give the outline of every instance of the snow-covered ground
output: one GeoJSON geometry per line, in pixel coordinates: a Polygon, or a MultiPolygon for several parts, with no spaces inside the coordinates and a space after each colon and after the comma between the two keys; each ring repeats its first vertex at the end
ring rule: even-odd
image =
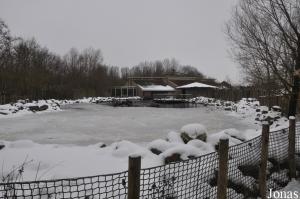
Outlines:
{"type": "Polygon", "coordinates": [[[259,127],[260,120],[270,117],[277,118],[272,127],[281,128],[286,126],[285,118],[277,117],[279,113],[275,111],[266,111],[254,101],[244,100],[237,104],[212,101],[205,102],[205,98],[197,98],[194,102],[206,105],[195,108],[178,109],[174,108],[126,107],[113,107],[96,104],[65,102],[62,110],[43,114],[30,114],[20,117],[4,117],[0,119],[0,138],[4,147],[0,152],[0,158],[2,162],[2,176],[6,175],[15,168],[16,169],[25,162],[21,180],[48,179],[103,174],[127,170],[128,156],[133,154],[142,156],[142,168],[162,165],[166,158],[175,153],[181,154],[180,159],[198,156],[214,151],[219,138],[229,137],[230,145],[238,144],[259,135],[260,131],[256,131],[259,127]],[[186,133],[187,137],[182,140],[181,133],[186,133]],[[196,137],[200,139],[188,140],[196,137]]]}

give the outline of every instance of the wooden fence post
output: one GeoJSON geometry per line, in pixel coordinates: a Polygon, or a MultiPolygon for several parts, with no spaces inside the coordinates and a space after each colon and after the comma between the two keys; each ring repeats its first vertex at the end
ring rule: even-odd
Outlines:
{"type": "Polygon", "coordinates": [[[268,155],[269,137],[269,124],[266,122],[264,122],[262,128],[261,154],[261,160],[259,176],[259,187],[260,195],[262,199],[266,199],[267,193],[267,169],[268,155]]]}
{"type": "Polygon", "coordinates": [[[141,161],[141,157],[139,156],[131,156],[129,157],[128,174],[128,199],[139,199],[140,189],[140,179],[141,161]]]}
{"type": "Polygon", "coordinates": [[[295,118],[294,116],[290,116],[289,119],[289,138],[288,136],[289,142],[288,154],[289,160],[289,170],[290,178],[296,178],[296,169],[295,154],[295,150],[296,144],[295,140],[296,134],[296,129],[295,118]]]}
{"type": "Polygon", "coordinates": [[[218,172],[217,191],[217,199],[226,199],[227,197],[227,193],[228,175],[228,155],[229,145],[229,141],[226,137],[225,139],[220,139],[219,147],[218,151],[219,155],[219,168],[218,172]]]}

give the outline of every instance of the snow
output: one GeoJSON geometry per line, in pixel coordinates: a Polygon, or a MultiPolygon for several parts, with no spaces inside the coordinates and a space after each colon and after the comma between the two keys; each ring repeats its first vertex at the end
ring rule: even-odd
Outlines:
{"type": "Polygon", "coordinates": [[[224,134],[230,135],[228,136],[234,137],[238,139],[243,141],[247,140],[244,133],[242,133],[236,129],[232,128],[230,129],[226,129],[222,132],[224,132],[224,134]]]}
{"type": "MultiPolygon", "coordinates": [[[[269,108],[265,106],[260,106],[260,102],[253,98],[244,98],[235,104],[230,105],[236,107],[236,111],[231,111],[227,114],[235,117],[246,120],[249,122],[253,122],[259,125],[263,123],[271,123],[270,128],[271,131],[279,130],[285,128],[287,128],[289,125],[288,119],[286,117],[282,116],[282,113],[278,111],[273,109],[269,110],[269,108]]],[[[218,103],[222,103],[219,101],[215,102],[218,103]]]]}
{"type": "Polygon", "coordinates": [[[173,147],[174,146],[176,146],[176,144],[168,142],[168,141],[162,139],[158,139],[156,140],[155,140],[149,143],[148,146],[149,149],[156,149],[162,152],[163,152],[173,147]]]}
{"type": "Polygon", "coordinates": [[[187,143],[187,144],[197,148],[201,151],[202,151],[206,153],[210,153],[215,151],[214,147],[210,144],[202,141],[203,140],[199,140],[195,139],[196,140],[192,140],[187,143]]]}
{"type": "Polygon", "coordinates": [[[172,87],[168,85],[144,85],[143,86],[139,85],[138,85],[142,90],[143,91],[174,91],[176,90],[172,87]]]}
{"type": "Polygon", "coordinates": [[[295,120],[295,117],[293,116],[289,116],[290,121],[291,120],[295,120]]]}
{"type": "Polygon", "coordinates": [[[27,102],[23,100],[20,100],[16,103],[0,105],[0,119],[3,118],[22,116],[34,113],[49,112],[57,111],[61,111],[59,103],[59,101],[55,100],[41,100],[29,102],[27,102]]]}
{"type": "Polygon", "coordinates": [[[114,143],[110,146],[113,148],[112,155],[116,157],[127,157],[131,155],[132,154],[136,154],[136,152],[139,152],[139,154],[142,158],[143,157],[146,155],[147,151],[135,144],[131,142],[124,140],[116,143],[114,143]]]}
{"type": "Polygon", "coordinates": [[[38,179],[53,179],[58,178],[73,177],[111,173],[127,170],[128,160],[128,156],[135,155],[142,156],[142,167],[150,167],[163,164],[160,158],[141,146],[128,141],[124,141],[118,142],[104,148],[100,148],[101,143],[87,146],[70,146],[46,144],[38,144],[27,141],[5,142],[5,148],[0,151],[1,162],[3,169],[3,176],[12,170],[12,169],[21,165],[26,160],[23,176],[23,180],[31,180],[35,179],[38,166],[40,165],[38,172],[38,179]]]}
{"type": "Polygon", "coordinates": [[[15,103],[0,105],[0,119],[3,118],[8,118],[22,116],[35,113],[37,114],[41,113],[45,113],[61,111],[60,106],[73,104],[86,103],[94,103],[111,102],[114,100],[141,100],[141,98],[137,96],[135,97],[116,98],[112,97],[92,97],[74,100],[57,100],[53,99],[45,100],[41,100],[33,101],[29,102],[29,100],[19,100],[15,103]]]}
{"type": "Polygon", "coordinates": [[[169,149],[168,149],[161,154],[159,155],[163,158],[165,158],[173,155],[174,154],[180,154],[180,158],[183,160],[185,160],[189,159],[190,156],[197,157],[198,157],[207,153],[207,152],[199,150],[199,149],[191,145],[188,145],[180,144],[176,146],[169,149]]]}
{"type": "Polygon", "coordinates": [[[167,140],[172,143],[179,143],[183,144],[184,143],[179,134],[173,131],[169,132],[167,136],[167,140]]]}
{"type": "Polygon", "coordinates": [[[36,145],[35,144],[33,141],[29,140],[17,140],[19,141],[11,142],[9,145],[9,147],[14,148],[22,148],[20,149],[25,148],[30,148],[36,145]]]}
{"type": "Polygon", "coordinates": [[[181,89],[182,88],[217,88],[217,87],[210,85],[197,82],[193,82],[195,83],[192,83],[185,85],[177,87],[177,88],[181,89]]]}
{"type": "Polygon", "coordinates": [[[204,134],[208,133],[207,132],[206,128],[201,124],[197,123],[192,123],[194,124],[189,124],[182,127],[181,129],[181,133],[187,133],[190,137],[195,139],[198,136],[204,134]]]}
{"type": "Polygon", "coordinates": [[[207,142],[208,142],[214,145],[214,146],[218,144],[220,139],[228,139],[229,141],[229,146],[231,146],[242,143],[242,141],[233,137],[229,136],[231,135],[226,134],[226,130],[216,133],[212,134],[209,136],[208,135],[207,142]]]}
{"type": "Polygon", "coordinates": [[[260,135],[261,135],[261,131],[257,130],[258,131],[251,129],[247,129],[247,130],[240,132],[240,135],[236,137],[243,138],[246,140],[249,140],[254,138],[260,135]]]}

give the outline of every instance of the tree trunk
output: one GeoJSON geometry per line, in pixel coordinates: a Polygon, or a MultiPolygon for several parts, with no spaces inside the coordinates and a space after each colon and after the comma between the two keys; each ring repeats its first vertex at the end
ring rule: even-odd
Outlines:
{"type": "Polygon", "coordinates": [[[288,116],[296,116],[297,110],[298,101],[300,78],[300,73],[299,75],[300,69],[300,44],[299,44],[297,52],[298,55],[296,59],[296,62],[294,75],[294,79],[293,83],[291,96],[289,100],[289,111],[288,116]]]}
{"type": "Polygon", "coordinates": [[[272,105],[271,100],[271,79],[270,70],[268,66],[267,68],[267,94],[266,98],[267,96],[267,101],[269,110],[271,110],[272,105]]]}

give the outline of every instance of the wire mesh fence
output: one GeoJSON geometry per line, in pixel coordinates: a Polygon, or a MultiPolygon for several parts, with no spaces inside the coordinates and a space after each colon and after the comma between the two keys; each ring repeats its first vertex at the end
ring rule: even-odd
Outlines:
{"type": "Polygon", "coordinates": [[[297,123],[296,126],[296,157],[297,155],[300,156],[300,123],[297,123]]]}
{"type": "MultiPolygon", "coordinates": [[[[151,168],[141,169],[140,180],[140,198],[147,199],[196,199],[200,198],[206,199],[217,198],[217,185],[219,158],[218,151],[198,157],[192,157],[188,160],[176,162],[151,168]]],[[[54,198],[97,199],[127,199],[128,177],[128,171],[119,173],[87,177],[55,180],[51,180],[28,182],[22,182],[4,183],[0,184],[0,199],[5,198],[41,198],[50,199],[54,198]]],[[[231,146],[229,149],[228,174],[228,182],[227,197],[232,199],[247,198],[254,198],[258,196],[259,167],[261,159],[261,136],[238,145],[231,146]]],[[[278,189],[283,187],[289,182],[288,173],[288,138],[288,129],[284,129],[275,132],[271,132],[269,138],[269,153],[267,170],[268,176],[267,188],[278,189]]],[[[296,155],[297,169],[300,170],[300,124],[296,125],[296,155]]]]}
{"type": "Polygon", "coordinates": [[[126,198],[127,192],[127,172],[113,174],[87,177],[66,179],[54,180],[41,181],[8,183],[0,185],[0,198],[10,198],[14,199],[16,198],[20,198],[43,199],[71,198],[78,199],[80,198],[85,199],[93,199],[100,198],[110,199],[112,198],[117,199],[126,198]]]}
{"type": "Polygon", "coordinates": [[[235,191],[228,192],[228,198],[236,198],[253,197],[257,196],[258,192],[257,182],[258,180],[261,146],[261,137],[257,137],[247,142],[233,146],[229,148],[228,176],[228,187],[235,191]]]}
{"type": "Polygon", "coordinates": [[[296,167],[299,173],[298,177],[300,177],[300,123],[297,123],[296,126],[296,148],[295,146],[296,150],[295,153],[296,167]]]}
{"type": "Polygon", "coordinates": [[[151,168],[141,170],[141,190],[140,194],[141,198],[149,199],[176,198],[214,198],[216,194],[216,175],[218,164],[218,157],[217,153],[211,153],[197,158],[179,162],[171,163],[167,165],[151,168]]]}
{"type": "Polygon", "coordinates": [[[289,133],[288,129],[284,129],[279,131],[273,132],[270,134],[269,149],[268,162],[269,160],[268,171],[269,174],[268,179],[268,187],[274,189],[278,189],[283,187],[286,186],[289,181],[288,171],[289,167],[288,154],[289,143],[289,139],[288,137],[289,133]]]}

